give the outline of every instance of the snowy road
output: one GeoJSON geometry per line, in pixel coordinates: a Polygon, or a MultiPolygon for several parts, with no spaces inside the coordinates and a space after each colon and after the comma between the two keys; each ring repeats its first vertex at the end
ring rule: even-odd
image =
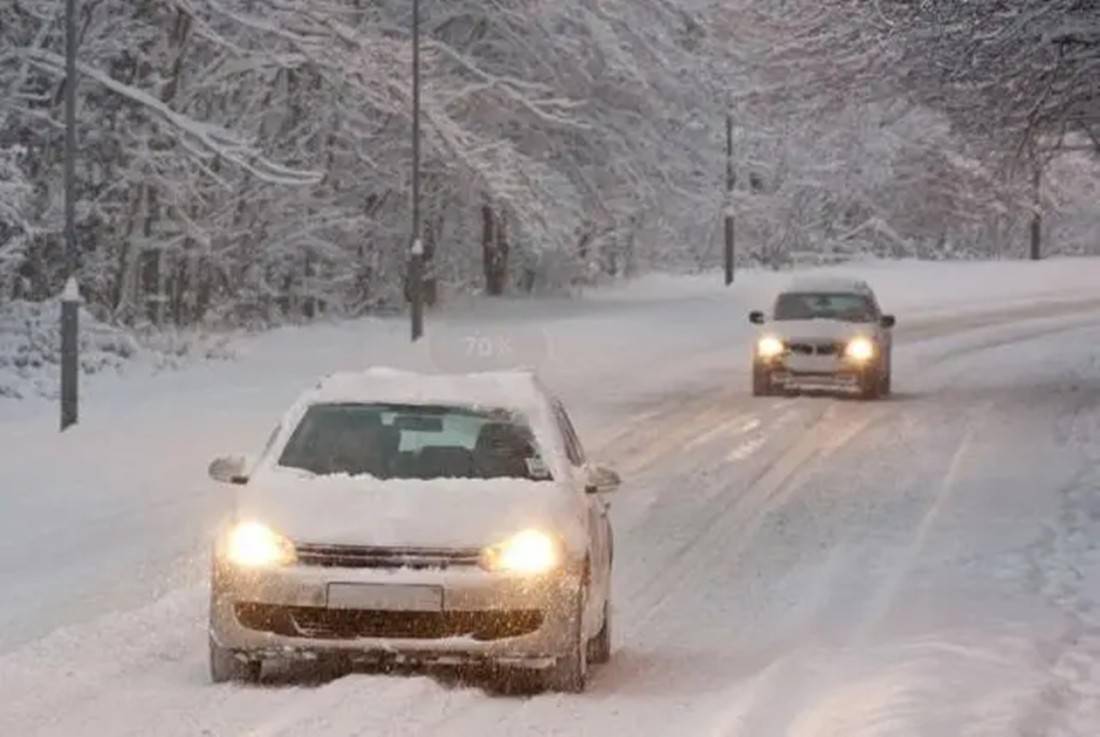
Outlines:
{"type": "MultiPolygon", "coordinates": [[[[824,398],[756,399],[747,396],[743,340],[715,341],[721,322],[705,323],[699,341],[669,339],[628,382],[607,356],[559,382],[589,438],[590,454],[614,464],[629,482],[614,502],[617,539],[615,655],[583,696],[500,697],[445,678],[353,674],[327,683],[293,684],[277,675],[260,688],[209,686],[205,671],[203,560],[190,557],[219,501],[204,491],[185,504],[157,495],[139,516],[108,494],[86,537],[61,515],[54,533],[68,556],[43,554],[36,582],[14,570],[36,558],[0,542],[0,569],[17,594],[4,618],[24,634],[0,650],[0,735],[218,735],[342,737],[353,735],[725,735],[802,737],[904,735],[1095,735],[1100,721],[1100,303],[1087,294],[1071,301],[987,304],[966,313],[902,317],[896,361],[896,398],[873,404],[824,398]],[[96,541],[137,528],[153,576],[175,572],[152,604],[144,587],[99,587],[135,604],[108,616],[78,582],[126,577],[125,545],[98,554],[96,541]],[[66,626],[42,638],[31,635],[44,612],[32,604],[40,595],[87,616],[58,617],[66,626]],[[72,561],[87,546],[86,568],[72,561]]],[[[633,304],[606,320],[651,331],[654,312],[633,304]]],[[[684,321],[709,313],[712,302],[687,299],[658,307],[684,321]]],[[[59,500],[7,506],[3,522],[18,540],[18,512],[32,517],[59,500]]],[[[268,404],[227,389],[241,415],[267,419],[268,404]]],[[[190,424],[192,409],[176,395],[175,417],[190,424]]],[[[190,450],[164,462],[169,473],[181,471],[190,450]]],[[[227,439],[216,433],[196,443],[203,453],[227,439]]],[[[24,467],[32,467],[37,446],[27,441],[24,467]]],[[[172,429],[151,426],[152,442],[172,429]]],[[[112,450],[86,444],[89,457],[112,450]]],[[[150,418],[164,409],[150,398],[150,418]]]]}

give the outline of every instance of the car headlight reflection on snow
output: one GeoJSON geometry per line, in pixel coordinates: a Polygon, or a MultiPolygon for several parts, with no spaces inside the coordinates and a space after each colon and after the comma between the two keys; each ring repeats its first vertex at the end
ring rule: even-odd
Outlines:
{"type": "Polygon", "coordinates": [[[870,339],[863,337],[858,337],[849,342],[844,353],[848,358],[858,362],[866,362],[874,357],[876,351],[874,343],[870,339]]]}
{"type": "Polygon", "coordinates": [[[785,345],[779,338],[772,336],[765,336],[758,341],[757,348],[757,352],[760,357],[767,359],[774,358],[785,352],[785,345]]]}
{"type": "Polygon", "coordinates": [[[484,549],[481,556],[481,566],[488,571],[517,573],[527,575],[537,575],[547,573],[555,569],[561,564],[563,557],[561,546],[555,538],[543,532],[531,529],[518,533],[499,545],[491,546],[484,549]]]}
{"type": "Polygon", "coordinates": [[[226,557],[229,562],[244,568],[258,568],[288,565],[294,563],[296,559],[295,547],[291,541],[262,524],[255,522],[242,522],[233,527],[227,538],[226,557]]]}

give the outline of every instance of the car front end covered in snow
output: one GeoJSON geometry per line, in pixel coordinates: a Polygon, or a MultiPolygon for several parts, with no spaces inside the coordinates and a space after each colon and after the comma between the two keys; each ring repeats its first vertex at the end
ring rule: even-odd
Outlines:
{"type": "Polygon", "coordinates": [[[554,690],[578,691],[586,684],[588,661],[601,662],[609,658],[610,528],[601,495],[619,482],[613,472],[586,465],[563,407],[524,377],[425,377],[369,372],[323,384],[287,414],[260,461],[247,470],[245,462],[228,458],[213,463],[210,476],[237,485],[236,510],[215,541],[210,602],[210,665],[214,681],[258,680],[264,661],[328,658],[369,662],[452,665],[481,664],[526,671],[554,690]]]}

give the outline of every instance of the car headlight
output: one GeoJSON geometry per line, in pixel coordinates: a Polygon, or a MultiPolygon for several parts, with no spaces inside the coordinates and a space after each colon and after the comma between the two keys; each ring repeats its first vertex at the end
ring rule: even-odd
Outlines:
{"type": "Polygon", "coordinates": [[[786,348],[783,342],[779,338],[772,336],[765,336],[758,341],[757,348],[758,355],[762,358],[774,358],[784,353],[786,348]]]}
{"type": "Polygon", "coordinates": [[[869,360],[875,356],[876,349],[874,343],[868,338],[860,337],[854,339],[848,343],[844,354],[851,359],[860,362],[864,362],[869,360]]]}
{"type": "Polygon", "coordinates": [[[563,561],[562,547],[554,537],[537,530],[526,530],[513,536],[501,544],[485,548],[481,555],[481,566],[487,570],[497,572],[510,572],[528,575],[537,575],[549,572],[557,568],[563,561]]]}
{"type": "Polygon", "coordinates": [[[246,568],[256,568],[280,566],[292,564],[296,559],[295,547],[290,540],[257,522],[243,522],[236,525],[228,534],[225,555],[228,561],[238,566],[246,568]]]}

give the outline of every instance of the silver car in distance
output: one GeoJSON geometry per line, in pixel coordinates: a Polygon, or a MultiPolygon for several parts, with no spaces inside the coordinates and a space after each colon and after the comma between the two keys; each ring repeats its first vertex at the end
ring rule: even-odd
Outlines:
{"type": "Polygon", "coordinates": [[[892,379],[892,330],[896,322],[894,316],[883,314],[871,287],[859,280],[830,277],[798,279],[777,296],[769,319],[760,311],[750,312],[750,321],[762,328],[753,345],[752,393],[757,397],[794,391],[824,391],[854,393],[867,400],[890,395],[892,379]]]}

